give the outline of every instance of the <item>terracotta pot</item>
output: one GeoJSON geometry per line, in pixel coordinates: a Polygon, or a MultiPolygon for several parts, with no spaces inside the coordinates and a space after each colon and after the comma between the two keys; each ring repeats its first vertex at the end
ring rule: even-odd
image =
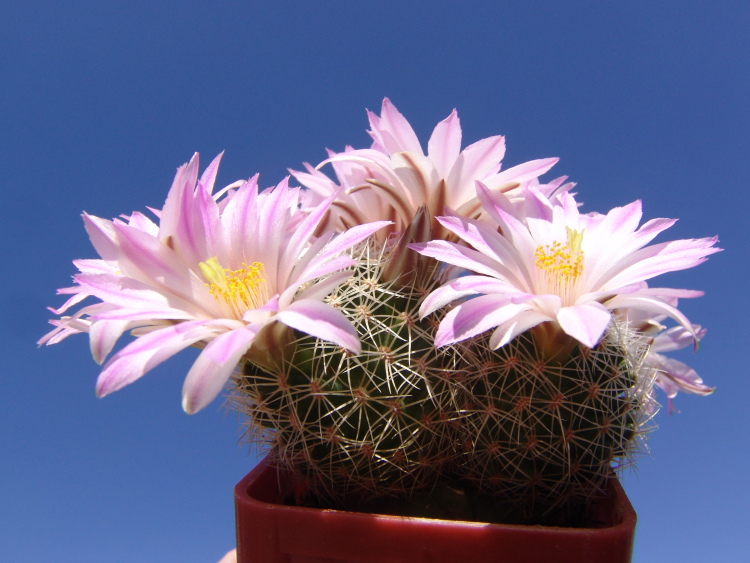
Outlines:
{"type": "Polygon", "coordinates": [[[235,487],[238,563],[429,563],[446,562],[475,563],[504,562],[521,563],[564,562],[587,563],[628,563],[631,558],[637,516],[617,479],[610,480],[608,496],[592,505],[593,520],[598,521],[595,528],[569,528],[509,525],[391,516],[311,508],[286,505],[283,499],[294,498],[291,480],[264,460],[235,487]]]}

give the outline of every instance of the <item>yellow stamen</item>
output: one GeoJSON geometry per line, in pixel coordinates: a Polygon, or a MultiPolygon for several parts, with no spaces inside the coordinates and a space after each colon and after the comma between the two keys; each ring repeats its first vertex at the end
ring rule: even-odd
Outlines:
{"type": "Polygon", "coordinates": [[[213,296],[219,301],[228,305],[236,318],[240,319],[246,311],[258,308],[266,304],[270,297],[263,263],[255,262],[250,265],[243,263],[241,268],[237,270],[231,270],[222,268],[217,258],[213,257],[199,264],[200,268],[208,283],[206,285],[213,296]]]}
{"type": "Polygon", "coordinates": [[[555,242],[550,245],[541,245],[535,250],[537,268],[543,272],[547,286],[548,292],[560,295],[565,302],[570,296],[570,290],[583,271],[584,265],[584,253],[581,247],[585,230],[579,231],[567,227],[567,243],[555,242]]]}

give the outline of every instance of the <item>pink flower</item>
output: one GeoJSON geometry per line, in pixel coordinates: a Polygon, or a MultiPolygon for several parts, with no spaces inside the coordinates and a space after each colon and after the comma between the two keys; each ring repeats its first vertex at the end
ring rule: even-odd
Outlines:
{"type": "MultiPolygon", "coordinates": [[[[680,391],[699,395],[707,395],[712,393],[716,388],[706,386],[702,379],[694,369],[682,362],[663,354],[685,348],[692,344],[697,350],[698,341],[702,340],[708,330],[698,325],[692,325],[691,331],[682,326],[666,327],[661,322],[666,318],[662,315],[653,316],[637,311],[624,310],[620,313],[626,317],[630,325],[652,339],[646,361],[656,372],[655,384],[666,392],[669,402],[669,411],[674,412],[673,400],[680,391]]],[[[672,304],[677,306],[677,299],[672,299],[672,304]]]]}
{"type": "Polygon", "coordinates": [[[569,190],[573,185],[564,183],[564,177],[545,185],[538,184],[537,177],[546,172],[557,162],[556,158],[536,160],[499,172],[505,151],[505,139],[501,136],[488,137],[461,149],[462,133],[459,119],[455,110],[435,127],[429,139],[425,153],[411,125],[386,97],[383,102],[380,116],[368,111],[373,143],[370,149],[354,149],[348,146],[343,153],[329,152],[329,158],[314,168],[306,163],[306,172],[291,171],[295,178],[311,191],[306,194],[308,202],[315,203],[344,187],[331,210],[326,227],[337,229],[364,222],[385,219],[393,221],[393,226],[377,234],[384,239],[390,232],[403,232],[423,205],[427,208],[437,236],[447,235],[433,219],[452,210],[471,216],[481,209],[475,194],[475,181],[480,180],[493,189],[510,192],[516,198],[522,185],[533,184],[548,196],[569,190]],[[319,170],[325,164],[332,164],[337,180],[333,180],[319,170]]]}
{"type": "Polygon", "coordinates": [[[543,322],[553,322],[565,333],[589,347],[597,345],[610,322],[613,310],[630,309],[673,318],[695,337],[691,322],[670,302],[677,298],[698,296],[699,292],[667,288],[649,288],[646,280],[663,273],[697,266],[718,249],[713,247],[718,238],[680,240],[647,246],[658,234],[676,222],[669,219],[654,219],[638,227],[642,215],[640,200],[605,214],[580,214],[572,194],[564,193],[557,199],[560,205],[554,205],[535,190],[527,190],[524,216],[519,216],[509,198],[478,183],[477,192],[485,211],[495,221],[491,224],[456,215],[437,218],[442,225],[457,236],[465,245],[440,240],[410,245],[416,251],[451,265],[469,270],[472,274],[452,280],[427,296],[420,312],[424,316],[460,298],[464,300],[445,316],[436,335],[436,346],[442,346],[460,341],[494,328],[490,343],[493,348],[503,346],[519,334],[543,322]]]}
{"type": "Polygon", "coordinates": [[[355,262],[345,252],[388,223],[382,222],[360,225],[338,235],[331,233],[317,238],[313,235],[337,194],[331,194],[306,215],[298,211],[299,190],[290,188],[285,180],[273,189],[258,194],[257,176],[212,194],[221,155],[214,160],[198,181],[199,155],[178,169],[157,224],[138,212],[126,220],[111,221],[84,214],[84,224],[101,259],[75,261],[80,273],[74,277],[75,286],[58,291],[72,296],[55,314],[61,314],[90,295],[102,301],[53,322],[57,327],[39,342],[53,344],[74,333],[88,332],[94,358],[101,364],[124,331],[131,330],[138,338],[118,352],[104,366],[96,386],[100,397],[124,387],[187,346],[204,348],[188,374],[183,387],[183,409],[190,414],[199,411],[215,398],[263,328],[276,322],[337,344],[356,353],[360,350],[359,336],[343,314],[322,301],[324,297],[351,275],[347,269],[355,262]]]}
{"type": "Polygon", "coordinates": [[[672,401],[679,391],[687,392],[692,394],[705,395],[711,394],[715,389],[704,384],[702,379],[694,369],[682,362],[664,355],[663,352],[668,352],[684,348],[694,343],[693,334],[700,340],[705,335],[706,330],[695,324],[690,332],[681,326],[673,327],[657,334],[654,339],[647,358],[647,362],[657,369],[656,385],[665,391],[670,401],[670,412],[672,408],[672,401]]]}

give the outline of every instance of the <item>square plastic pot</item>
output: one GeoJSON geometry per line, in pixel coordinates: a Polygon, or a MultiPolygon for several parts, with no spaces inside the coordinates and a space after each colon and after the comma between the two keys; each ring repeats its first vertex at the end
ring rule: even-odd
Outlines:
{"type": "Polygon", "coordinates": [[[291,495],[292,485],[288,477],[264,460],[235,487],[238,563],[545,563],[628,563],[631,559],[637,515],[619,483],[615,478],[610,480],[606,497],[594,503],[591,508],[596,527],[583,528],[507,525],[371,514],[285,505],[283,500],[291,495]]]}

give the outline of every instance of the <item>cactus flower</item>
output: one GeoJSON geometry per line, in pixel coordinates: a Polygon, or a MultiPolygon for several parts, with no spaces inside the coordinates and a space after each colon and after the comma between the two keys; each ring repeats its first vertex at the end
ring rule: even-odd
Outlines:
{"type": "Polygon", "coordinates": [[[228,401],[249,418],[248,439],[268,449],[273,464],[305,482],[294,490],[298,503],[326,507],[472,520],[574,526],[588,522],[588,509],[616,469],[627,466],[641,450],[658,408],[652,389],[658,384],[671,400],[679,390],[704,395],[711,392],[694,370],[664,354],[698,342],[706,332],[679,311],[679,299],[702,296],[700,291],[650,286],[654,276],[697,266],[718,250],[717,237],[651,242],[676,221],[656,218],[643,223],[640,200],[602,214],[581,212],[565,176],[543,184],[539,179],[558,159],[538,159],[501,170],[505,139],[495,135],[462,148],[462,132],[456,110],[434,128],[425,150],[408,122],[386,98],[379,115],[369,111],[371,148],[349,148],[293,175],[305,188],[290,188],[286,179],[272,189],[259,192],[257,176],[213,192],[220,156],[199,176],[198,155],[179,169],[156,222],[137,212],[111,221],[84,214],[84,224],[100,259],[75,261],[74,286],[58,290],[69,297],[40,344],[54,344],[75,333],[88,332],[93,358],[103,366],[96,385],[99,397],[117,391],[188,346],[201,349],[183,384],[183,409],[192,414],[207,406],[231,379],[228,401]],[[117,351],[114,346],[126,330],[137,338],[117,351]],[[330,163],[336,178],[320,171],[330,163]]]}
{"type": "Polygon", "coordinates": [[[94,358],[102,364],[123,332],[130,329],[138,338],[119,351],[105,364],[97,382],[97,394],[102,397],[136,380],[160,363],[188,346],[204,348],[187,375],[183,390],[183,409],[190,414],[199,411],[215,398],[263,328],[275,321],[356,352],[360,350],[359,336],[344,315],[322,301],[326,295],[350,276],[354,259],[343,253],[388,223],[381,222],[359,225],[337,235],[312,236],[336,195],[329,196],[307,214],[298,211],[298,189],[289,188],[286,179],[270,191],[258,193],[257,176],[212,194],[221,154],[210,164],[198,182],[199,159],[197,153],[189,163],[179,168],[157,224],[140,213],[111,221],[84,214],[84,224],[101,259],[75,261],[80,273],[74,277],[75,286],[58,292],[73,295],[55,314],[61,314],[90,295],[102,300],[52,322],[57,327],[39,342],[53,344],[76,332],[88,332],[94,358]]]}
{"type": "Polygon", "coordinates": [[[667,288],[649,288],[645,281],[660,274],[696,266],[719,249],[714,247],[717,237],[674,241],[647,246],[651,240],[674,223],[672,219],[654,219],[638,227],[642,214],[640,200],[605,214],[580,214],[576,201],[569,193],[561,194],[557,206],[531,190],[527,195],[526,216],[520,216],[507,197],[478,183],[477,194],[495,225],[459,216],[438,217],[440,223],[470,247],[442,240],[410,245],[418,252],[474,273],[453,280],[432,292],[424,301],[420,313],[425,316],[453,301],[468,297],[445,316],[434,339],[439,346],[455,343],[494,328],[490,343],[493,349],[505,345],[516,336],[541,323],[551,321],[565,333],[591,348],[598,343],[610,322],[613,309],[632,309],[673,318],[696,338],[691,322],[670,302],[675,298],[696,297],[700,292],[667,288]]]}
{"type": "MultiPolygon", "coordinates": [[[[314,203],[344,188],[331,209],[330,226],[340,228],[360,222],[387,219],[393,221],[393,226],[377,233],[382,240],[391,232],[402,232],[408,227],[420,208],[425,207],[432,220],[450,209],[472,216],[480,207],[475,194],[475,180],[481,180],[493,189],[508,191],[517,197],[520,185],[534,184],[548,195],[568,191],[574,184],[564,184],[565,177],[540,186],[536,178],[549,170],[559,159],[553,158],[535,160],[499,172],[505,151],[505,138],[498,135],[479,140],[461,150],[462,132],[458,116],[455,110],[435,127],[428,142],[426,155],[410,123],[386,97],[383,102],[380,116],[368,110],[372,146],[368,149],[354,149],[349,147],[342,153],[329,152],[329,158],[314,168],[306,164],[307,172],[291,171],[295,178],[310,190],[306,196],[314,203]],[[318,169],[329,163],[333,166],[338,181],[332,180],[318,169]]],[[[435,222],[433,228],[438,236],[449,235],[435,222]]]]}

